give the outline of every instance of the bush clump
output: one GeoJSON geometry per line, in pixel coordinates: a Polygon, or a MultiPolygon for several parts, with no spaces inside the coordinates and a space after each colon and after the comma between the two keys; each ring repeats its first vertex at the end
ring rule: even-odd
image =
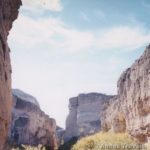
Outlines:
{"type": "Polygon", "coordinates": [[[148,150],[148,148],[146,148],[146,146],[135,143],[128,135],[129,134],[117,133],[119,134],[111,133],[97,133],[97,134],[83,138],[82,138],[73,146],[71,150],[148,150]]]}

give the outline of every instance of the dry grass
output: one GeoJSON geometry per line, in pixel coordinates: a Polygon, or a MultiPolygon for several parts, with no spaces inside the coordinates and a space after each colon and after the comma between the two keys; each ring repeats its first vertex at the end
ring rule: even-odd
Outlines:
{"type": "Polygon", "coordinates": [[[150,150],[150,143],[144,145],[147,147],[147,150],[150,150]]]}
{"type": "Polygon", "coordinates": [[[148,147],[148,145],[146,149],[146,146],[136,144],[133,140],[131,140],[129,136],[127,134],[123,134],[105,133],[99,133],[97,134],[83,138],[76,143],[72,148],[71,150],[150,150],[148,147]]]}

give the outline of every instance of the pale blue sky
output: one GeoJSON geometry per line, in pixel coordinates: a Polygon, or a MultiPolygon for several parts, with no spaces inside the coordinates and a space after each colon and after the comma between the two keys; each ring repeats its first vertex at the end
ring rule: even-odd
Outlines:
{"type": "Polygon", "coordinates": [[[9,44],[12,51],[11,53],[13,74],[13,88],[19,88],[31,94],[37,98],[43,110],[51,117],[56,118],[57,124],[63,127],[65,126],[65,121],[68,111],[68,99],[81,93],[96,92],[111,94],[117,94],[117,81],[121,73],[135,61],[142,53],[145,47],[150,42],[150,31],[149,27],[150,23],[149,17],[150,13],[150,0],[94,0],[23,0],[24,5],[20,10],[19,17],[10,33],[9,40],[9,44]]]}

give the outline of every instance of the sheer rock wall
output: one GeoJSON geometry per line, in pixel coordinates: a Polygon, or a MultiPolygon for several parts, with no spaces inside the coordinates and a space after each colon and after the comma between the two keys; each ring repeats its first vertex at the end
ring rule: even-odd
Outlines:
{"type": "Polygon", "coordinates": [[[139,142],[141,143],[148,142],[150,139],[150,45],[148,46],[147,46],[145,51],[141,57],[137,60],[135,62],[132,66],[125,71],[123,73],[118,81],[118,95],[116,99],[110,103],[110,105],[103,114],[103,120],[102,127],[104,131],[112,130],[115,132],[124,132],[126,131],[132,136],[139,142]]]}
{"type": "Polygon", "coordinates": [[[11,71],[10,58],[9,54],[10,50],[7,43],[7,37],[12,26],[13,21],[17,18],[18,14],[18,10],[21,4],[21,1],[19,0],[0,0],[0,150],[6,150],[5,144],[7,139],[9,126],[10,125],[11,115],[11,110],[12,106],[11,102],[12,97],[11,86],[11,71]]]}

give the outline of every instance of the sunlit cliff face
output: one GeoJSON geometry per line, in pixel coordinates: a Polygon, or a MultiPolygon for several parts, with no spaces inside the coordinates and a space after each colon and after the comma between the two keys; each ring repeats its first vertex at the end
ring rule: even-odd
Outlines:
{"type": "Polygon", "coordinates": [[[38,9],[42,9],[41,8],[53,11],[58,11],[62,10],[62,6],[60,4],[60,0],[21,0],[23,1],[23,5],[28,7],[32,6],[30,7],[34,7],[38,9]]]}

